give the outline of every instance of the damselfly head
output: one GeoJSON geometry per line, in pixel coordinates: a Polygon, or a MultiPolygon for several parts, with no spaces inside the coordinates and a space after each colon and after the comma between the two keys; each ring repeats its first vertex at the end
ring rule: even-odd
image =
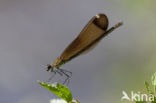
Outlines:
{"type": "Polygon", "coordinates": [[[49,64],[47,64],[46,71],[51,71],[49,70],[53,71],[53,66],[49,64]]]}

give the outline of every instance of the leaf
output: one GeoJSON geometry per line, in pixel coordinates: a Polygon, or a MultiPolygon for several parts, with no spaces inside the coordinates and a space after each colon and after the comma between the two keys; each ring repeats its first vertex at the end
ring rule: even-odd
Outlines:
{"type": "Polygon", "coordinates": [[[137,99],[136,103],[146,103],[146,101],[140,101],[138,100],[138,96],[135,96],[136,100],[137,99]]]}
{"type": "Polygon", "coordinates": [[[146,101],[136,101],[136,103],[146,103],[146,101]]]}
{"type": "Polygon", "coordinates": [[[153,94],[153,93],[150,87],[148,82],[145,81],[145,85],[147,90],[149,94],[153,94]]]}
{"type": "Polygon", "coordinates": [[[156,97],[154,97],[154,101],[150,102],[152,103],[156,103],[156,97]]]}
{"type": "Polygon", "coordinates": [[[41,81],[37,82],[42,86],[56,95],[61,98],[65,100],[66,102],[67,100],[67,103],[69,103],[71,101],[72,101],[73,98],[70,90],[64,85],[58,84],[60,83],[52,84],[45,82],[39,82],[41,81]]]}
{"type": "Polygon", "coordinates": [[[152,84],[154,87],[154,91],[156,91],[156,74],[155,72],[153,76],[152,74],[151,82],[152,80],[152,84]]]}
{"type": "Polygon", "coordinates": [[[136,103],[146,103],[146,101],[136,101],[136,103]]]}

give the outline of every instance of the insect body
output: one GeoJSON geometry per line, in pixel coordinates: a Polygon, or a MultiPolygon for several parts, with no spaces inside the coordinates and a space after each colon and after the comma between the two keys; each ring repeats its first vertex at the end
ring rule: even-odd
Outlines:
{"type": "Polygon", "coordinates": [[[74,58],[80,55],[88,52],[92,49],[98,44],[100,40],[122,24],[122,22],[120,22],[108,30],[107,31],[108,25],[108,19],[106,15],[102,14],[97,14],[99,15],[94,16],[87,24],[80,33],[69,45],[63,52],[60,57],[57,58],[54,62],[54,63],[47,66],[47,71],[51,71],[56,73],[57,72],[61,74],[65,74],[67,77],[71,77],[67,74],[67,72],[71,74],[72,73],[66,70],[60,69],[61,66],[74,58]]]}

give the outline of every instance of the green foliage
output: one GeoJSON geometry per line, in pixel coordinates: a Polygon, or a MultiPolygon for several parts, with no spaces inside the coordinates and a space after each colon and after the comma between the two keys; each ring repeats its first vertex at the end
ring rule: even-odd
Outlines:
{"type": "Polygon", "coordinates": [[[154,94],[153,93],[150,87],[148,82],[146,81],[145,80],[145,85],[148,93],[150,94],[154,94]]]}
{"type": "Polygon", "coordinates": [[[154,87],[154,94],[156,91],[156,74],[155,72],[151,79],[152,83],[152,84],[154,87]]]}
{"type": "Polygon", "coordinates": [[[146,101],[136,101],[136,103],[146,103],[146,101]]]}
{"type": "Polygon", "coordinates": [[[137,99],[136,103],[146,103],[146,101],[139,101],[138,97],[136,96],[135,98],[137,99]]]}
{"type": "MultiPolygon", "coordinates": [[[[156,73],[153,74],[155,75],[152,75],[151,79],[152,85],[154,89],[154,90],[153,92],[148,82],[146,81],[145,80],[145,85],[148,93],[152,95],[156,95],[156,73]]],[[[144,101],[136,101],[136,103],[147,103],[144,101]]],[[[154,97],[154,101],[150,102],[152,103],[156,103],[156,97],[154,97]]]]}
{"type": "Polygon", "coordinates": [[[73,98],[71,93],[69,89],[64,85],[58,84],[60,83],[52,84],[45,82],[39,82],[41,81],[37,82],[42,86],[56,95],[61,98],[65,100],[66,102],[67,100],[67,103],[71,102],[73,98]]]}

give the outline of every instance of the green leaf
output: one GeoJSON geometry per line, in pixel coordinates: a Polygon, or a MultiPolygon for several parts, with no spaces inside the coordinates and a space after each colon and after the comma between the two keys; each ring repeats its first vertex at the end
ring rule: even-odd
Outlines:
{"type": "Polygon", "coordinates": [[[135,96],[136,100],[137,99],[136,103],[146,103],[146,101],[140,101],[138,100],[138,96],[135,96]]]}
{"type": "Polygon", "coordinates": [[[136,103],[146,103],[146,101],[136,101],[136,103]]]}
{"type": "Polygon", "coordinates": [[[73,97],[72,96],[72,95],[69,89],[64,85],[58,84],[60,83],[52,84],[45,82],[39,82],[41,81],[37,82],[42,86],[56,95],[61,98],[65,100],[66,102],[67,100],[67,103],[71,102],[73,97]]]}
{"type": "Polygon", "coordinates": [[[148,82],[145,81],[145,85],[147,90],[149,94],[153,94],[153,93],[150,87],[148,82]]]}
{"type": "Polygon", "coordinates": [[[156,103],[156,97],[154,97],[154,101],[150,102],[152,103],[156,103]]]}
{"type": "Polygon", "coordinates": [[[152,84],[154,87],[154,91],[156,91],[156,74],[155,72],[153,76],[152,74],[151,82],[152,80],[152,84]]]}

